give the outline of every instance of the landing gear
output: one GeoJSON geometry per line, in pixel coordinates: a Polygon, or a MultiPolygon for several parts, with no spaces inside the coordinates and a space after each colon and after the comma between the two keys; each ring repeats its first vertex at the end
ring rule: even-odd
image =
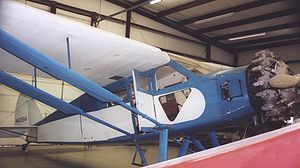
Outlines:
{"type": "Polygon", "coordinates": [[[133,157],[131,164],[133,165],[140,166],[147,166],[148,164],[146,160],[144,155],[146,151],[147,150],[141,149],[140,144],[138,144],[138,143],[135,139],[134,141],[136,148],[136,150],[133,157]],[[141,161],[140,165],[139,163],[136,163],[136,158],[137,154],[139,154],[141,161]]]}
{"type": "Polygon", "coordinates": [[[211,131],[209,134],[209,138],[211,142],[211,143],[213,146],[214,147],[220,146],[220,144],[217,138],[216,132],[215,131],[211,131]]]}
{"type": "Polygon", "coordinates": [[[27,152],[28,150],[28,146],[30,143],[31,142],[27,142],[27,143],[22,145],[21,148],[21,149],[23,152],[27,152]]]}
{"type": "Polygon", "coordinates": [[[87,150],[91,149],[92,148],[92,144],[86,144],[85,146],[84,144],[84,149],[87,150]]]}
{"type": "Polygon", "coordinates": [[[181,145],[180,149],[177,155],[177,157],[180,157],[185,155],[189,152],[192,153],[202,151],[206,149],[204,145],[197,139],[193,137],[185,137],[182,142],[181,145]],[[192,145],[191,149],[190,146],[190,145],[192,145]]]}
{"type": "Polygon", "coordinates": [[[159,152],[157,162],[159,162],[166,161],[168,158],[168,129],[164,128],[164,129],[159,130],[160,134],[159,139],[159,152]]]}
{"type": "MultiPolygon", "coordinates": [[[[206,150],[206,147],[197,139],[193,137],[184,137],[181,143],[179,142],[181,145],[180,149],[177,155],[177,157],[180,157],[185,155],[189,153],[189,152],[192,153],[201,151],[206,150]]],[[[212,147],[216,147],[220,145],[216,134],[215,131],[211,131],[208,136],[212,147]]]]}
{"type": "Polygon", "coordinates": [[[190,137],[185,137],[182,142],[181,145],[180,149],[177,155],[177,157],[180,157],[186,155],[186,154],[188,151],[190,143],[190,137]]]}
{"type": "MultiPolygon", "coordinates": [[[[159,162],[166,161],[168,158],[168,129],[166,128],[162,128],[160,129],[159,130],[159,148],[157,162],[159,162]]],[[[145,151],[146,150],[141,149],[140,144],[136,141],[138,140],[134,139],[134,142],[136,146],[136,150],[134,156],[133,155],[132,165],[145,166],[149,165],[148,164],[146,160],[144,155],[145,151]],[[137,154],[139,154],[141,160],[141,164],[139,164],[135,162],[137,154]]]]}

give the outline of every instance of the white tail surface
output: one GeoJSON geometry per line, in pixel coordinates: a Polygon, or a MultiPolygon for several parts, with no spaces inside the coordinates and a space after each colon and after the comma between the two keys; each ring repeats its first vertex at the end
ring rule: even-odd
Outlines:
{"type": "Polygon", "coordinates": [[[43,119],[43,116],[38,107],[35,99],[29,97],[22,94],[21,93],[16,104],[15,119],[15,125],[22,126],[30,126],[35,124],[43,119]]]}

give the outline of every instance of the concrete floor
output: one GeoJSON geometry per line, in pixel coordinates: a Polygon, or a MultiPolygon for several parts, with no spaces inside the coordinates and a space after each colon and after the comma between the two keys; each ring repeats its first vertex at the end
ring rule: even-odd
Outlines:
{"type": "MultiPolygon", "coordinates": [[[[93,146],[89,149],[83,146],[52,145],[43,146],[39,145],[30,145],[27,152],[20,151],[20,147],[10,147],[0,148],[0,168],[64,168],[68,167],[77,168],[116,168],[135,167],[139,167],[131,165],[131,161],[135,150],[135,146],[93,146]]],[[[145,156],[149,164],[156,162],[157,156],[157,146],[142,146],[143,149],[147,149],[145,156]]],[[[178,147],[169,147],[169,158],[174,158],[178,151],[178,147]]]]}

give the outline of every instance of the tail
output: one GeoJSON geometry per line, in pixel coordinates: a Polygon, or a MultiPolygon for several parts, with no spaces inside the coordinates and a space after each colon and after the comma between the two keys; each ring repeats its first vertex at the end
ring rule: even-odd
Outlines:
{"type": "Polygon", "coordinates": [[[22,94],[21,93],[16,104],[15,119],[15,125],[22,126],[31,126],[40,121],[43,119],[43,116],[40,110],[37,105],[36,100],[22,94]]]}

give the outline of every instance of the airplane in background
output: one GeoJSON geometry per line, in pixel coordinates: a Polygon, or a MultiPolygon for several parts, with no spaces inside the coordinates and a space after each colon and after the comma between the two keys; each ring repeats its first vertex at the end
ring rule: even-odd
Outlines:
{"type": "Polygon", "coordinates": [[[0,69],[0,83],[17,91],[24,95],[19,99],[18,108],[31,97],[58,110],[43,119],[31,101],[31,110],[24,111],[21,107],[16,113],[16,127],[0,127],[0,129],[14,133],[13,129],[27,129],[27,143],[91,144],[134,142],[143,165],[148,164],[139,145],[143,140],[158,140],[159,144],[158,162],[167,160],[168,138],[184,137],[178,156],[186,155],[190,143],[200,150],[205,150],[204,145],[193,135],[203,132],[209,133],[212,142],[215,147],[219,144],[213,130],[238,122],[245,121],[255,125],[265,124],[271,121],[279,121],[283,123],[291,117],[295,116],[299,106],[299,95],[296,88],[298,84],[288,85],[279,82],[283,75],[286,79],[295,81],[296,77],[285,63],[268,50],[258,52],[250,65],[241,67],[228,69],[206,74],[196,74],[197,68],[191,71],[170,58],[166,53],[157,48],[92,27],[19,3],[11,1],[1,1],[0,18],[1,58],[1,67],[16,73],[31,73],[31,69],[24,68],[21,63],[16,62],[12,68],[9,63],[18,58],[54,77],[76,87],[86,93],[69,103],[65,102],[43,91],[16,78],[0,69]],[[65,44],[66,38],[72,43],[66,51],[65,44]],[[68,63],[64,60],[68,54],[68,63]],[[70,65],[65,66],[59,62],[70,65]]]}

